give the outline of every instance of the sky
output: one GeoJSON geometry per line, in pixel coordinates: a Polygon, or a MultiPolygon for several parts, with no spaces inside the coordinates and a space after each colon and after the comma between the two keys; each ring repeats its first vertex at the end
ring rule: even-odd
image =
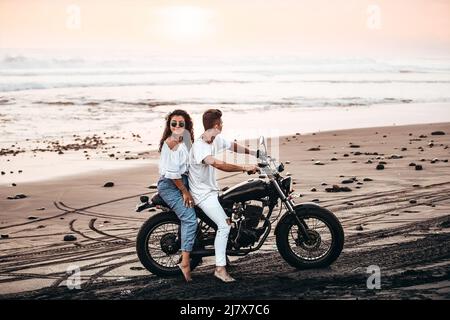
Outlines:
{"type": "Polygon", "coordinates": [[[171,1],[145,0],[0,0],[0,48],[42,48],[52,50],[88,49],[94,52],[110,52],[114,50],[133,50],[152,53],[201,55],[208,54],[287,54],[291,55],[312,54],[343,55],[350,54],[374,54],[447,56],[450,52],[450,0],[380,0],[376,1],[358,0],[196,0],[171,1]]]}

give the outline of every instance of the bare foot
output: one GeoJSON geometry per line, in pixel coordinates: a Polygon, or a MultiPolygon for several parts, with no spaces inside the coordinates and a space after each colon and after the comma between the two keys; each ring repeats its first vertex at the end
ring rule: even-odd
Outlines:
{"type": "Polygon", "coordinates": [[[192,280],[190,266],[189,264],[183,265],[181,263],[177,265],[180,269],[181,270],[186,282],[191,282],[192,280]]]}
{"type": "Polygon", "coordinates": [[[225,268],[216,268],[214,274],[214,276],[223,281],[224,282],[234,282],[235,280],[235,279],[231,277],[228,273],[225,268]]]}

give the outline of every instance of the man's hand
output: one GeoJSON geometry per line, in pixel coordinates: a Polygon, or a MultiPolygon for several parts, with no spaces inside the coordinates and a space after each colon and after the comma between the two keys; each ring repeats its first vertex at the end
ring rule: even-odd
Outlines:
{"type": "Polygon", "coordinates": [[[183,200],[185,206],[189,208],[195,207],[194,206],[194,201],[192,197],[192,196],[188,190],[186,190],[182,192],[183,200]]]}
{"type": "Polygon", "coordinates": [[[246,171],[250,176],[250,174],[254,174],[260,172],[260,170],[258,166],[254,165],[250,165],[248,166],[244,166],[244,171],[246,171]]]}

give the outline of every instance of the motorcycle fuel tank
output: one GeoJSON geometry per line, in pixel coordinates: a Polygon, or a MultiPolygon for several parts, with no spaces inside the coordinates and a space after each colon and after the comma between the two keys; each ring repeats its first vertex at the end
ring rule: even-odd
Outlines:
{"type": "Polygon", "coordinates": [[[262,179],[250,179],[234,186],[222,193],[220,197],[221,200],[227,202],[239,202],[259,199],[268,195],[268,190],[267,192],[268,184],[262,179]]]}

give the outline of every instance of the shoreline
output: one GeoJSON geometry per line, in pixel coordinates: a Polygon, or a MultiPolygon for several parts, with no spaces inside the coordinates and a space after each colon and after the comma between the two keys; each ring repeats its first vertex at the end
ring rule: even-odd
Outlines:
{"type": "MultiPolygon", "coordinates": [[[[159,120],[149,124],[150,129],[124,133],[92,132],[86,136],[78,135],[53,140],[44,138],[33,141],[17,142],[8,145],[1,143],[4,155],[0,157],[0,170],[4,172],[0,177],[0,185],[5,186],[15,183],[25,183],[33,181],[42,181],[103,170],[120,170],[132,167],[139,167],[151,164],[157,165],[158,159],[156,147],[161,124],[159,120]],[[96,148],[80,143],[86,140],[97,143],[96,148]],[[16,174],[10,176],[11,171],[16,174]]],[[[223,135],[231,140],[235,139],[244,143],[255,140],[260,134],[269,137],[283,137],[299,133],[306,135],[321,132],[353,130],[385,127],[396,121],[395,126],[437,124],[450,122],[450,104],[414,104],[401,105],[380,105],[367,107],[318,109],[269,109],[256,116],[254,110],[237,113],[231,111],[224,113],[225,130],[223,135]],[[273,119],[278,119],[275,127],[273,123],[273,119]],[[250,124],[243,129],[242,123],[250,124]]],[[[200,114],[194,113],[195,133],[201,132],[201,123],[200,114]]]]}

